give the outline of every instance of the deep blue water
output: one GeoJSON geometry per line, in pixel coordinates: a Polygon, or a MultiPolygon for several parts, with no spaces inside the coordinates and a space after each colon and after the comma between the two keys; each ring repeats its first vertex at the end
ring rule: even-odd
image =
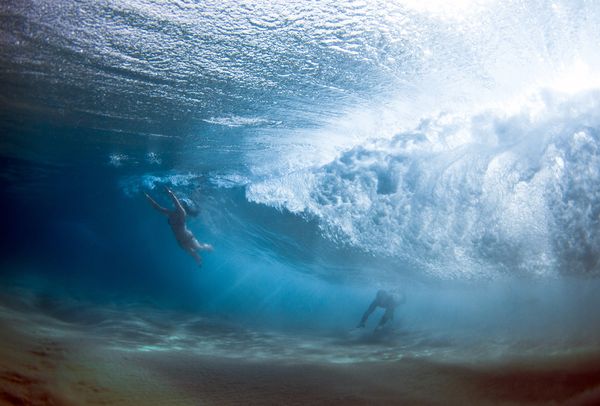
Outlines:
{"type": "Polygon", "coordinates": [[[0,269],[4,290],[18,285],[60,296],[100,302],[149,303],[157,308],[186,309],[206,316],[250,325],[300,329],[351,330],[378,289],[402,290],[408,298],[397,314],[396,327],[406,330],[466,331],[470,334],[572,338],[598,342],[600,318],[586,309],[596,307],[600,259],[600,58],[600,7],[587,1],[461,3],[455,6],[358,2],[269,2],[240,5],[236,2],[68,1],[4,1],[0,7],[0,196],[2,203],[0,269]],[[167,206],[163,185],[201,209],[188,225],[200,240],[214,245],[200,269],[177,245],[166,222],[142,197],[145,190],[167,206]]]}

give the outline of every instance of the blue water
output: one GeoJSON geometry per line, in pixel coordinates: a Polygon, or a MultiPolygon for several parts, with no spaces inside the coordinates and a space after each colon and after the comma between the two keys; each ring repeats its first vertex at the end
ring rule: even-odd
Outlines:
{"type": "Polygon", "coordinates": [[[397,313],[395,328],[405,331],[436,331],[468,335],[600,340],[600,316],[585,309],[597,308],[600,267],[600,7],[590,2],[461,2],[451,7],[440,2],[428,7],[412,1],[384,4],[357,1],[263,2],[54,1],[4,1],[0,6],[0,196],[2,201],[0,271],[5,291],[17,286],[58,296],[96,302],[145,303],[156,308],[185,309],[207,317],[257,327],[329,332],[352,329],[378,289],[402,290],[408,299],[397,313]],[[201,210],[188,224],[199,240],[214,245],[214,252],[204,254],[202,269],[178,247],[164,218],[153,210],[142,195],[146,191],[166,206],[165,185],[201,210]]]}

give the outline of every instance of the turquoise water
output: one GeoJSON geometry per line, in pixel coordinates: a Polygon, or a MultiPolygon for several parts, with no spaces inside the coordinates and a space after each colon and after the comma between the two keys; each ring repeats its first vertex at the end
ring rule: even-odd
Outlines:
{"type": "Polygon", "coordinates": [[[408,301],[396,313],[394,340],[417,336],[487,337],[598,344],[600,321],[595,311],[600,270],[600,53],[600,6],[587,2],[459,2],[451,7],[440,2],[428,7],[412,1],[389,3],[349,1],[282,2],[40,1],[4,1],[0,7],[0,151],[2,215],[1,274],[5,291],[25,288],[54,297],[105,303],[143,304],[258,328],[346,333],[353,328],[378,289],[402,290],[408,301]],[[201,211],[187,223],[199,240],[214,245],[200,269],[177,245],[164,218],[150,208],[141,192],[148,192],[165,205],[170,204],[162,188],[167,185],[201,211]]]}

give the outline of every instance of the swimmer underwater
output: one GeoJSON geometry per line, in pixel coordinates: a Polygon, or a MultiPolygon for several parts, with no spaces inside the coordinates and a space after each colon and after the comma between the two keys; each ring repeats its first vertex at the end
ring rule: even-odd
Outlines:
{"type": "Polygon", "coordinates": [[[168,217],[168,222],[177,241],[181,248],[191,255],[200,267],[202,264],[202,259],[198,252],[199,251],[213,251],[212,245],[199,243],[191,231],[186,226],[187,213],[181,202],[169,188],[165,187],[167,193],[173,201],[175,208],[174,210],[167,209],[161,206],[146,193],[144,193],[151,205],[158,211],[168,217]]]}

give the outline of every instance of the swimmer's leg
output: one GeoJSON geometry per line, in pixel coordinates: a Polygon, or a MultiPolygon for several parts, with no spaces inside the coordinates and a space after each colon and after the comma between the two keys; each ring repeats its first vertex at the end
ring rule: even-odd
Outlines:
{"type": "Polygon", "coordinates": [[[200,243],[194,238],[192,245],[192,250],[212,251],[213,251],[213,247],[209,244],[200,243]]]}
{"type": "Polygon", "coordinates": [[[198,266],[202,266],[202,259],[201,257],[195,250],[189,249],[188,252],[195,260],[198,266]]]}
{"type": "Polygon", "coordinates": [[[212,246],[213,245],[207,244],[199,244],[198,247],[199,250],[208,251],[212,251],[214,250],[212,246]]]}
{"type": "Polygon", "coordinates": [[[380,321],[376,329],[381,329],[387,322],[393,318],[394,313],[394,309],[392,308],[387,308],[385,312],[380,321]]]}

